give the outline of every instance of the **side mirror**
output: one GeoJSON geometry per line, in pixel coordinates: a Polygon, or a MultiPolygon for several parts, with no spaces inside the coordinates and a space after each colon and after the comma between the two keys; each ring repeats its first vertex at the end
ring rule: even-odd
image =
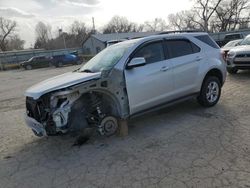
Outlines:
{"type": "Polygon", "coordinates": [[[131,69],[135,67],[144,66],[146,63],[146,61],[144,57],[136,57],[138,58],[133,58],[127,65],[127,69],[131,69]]]}

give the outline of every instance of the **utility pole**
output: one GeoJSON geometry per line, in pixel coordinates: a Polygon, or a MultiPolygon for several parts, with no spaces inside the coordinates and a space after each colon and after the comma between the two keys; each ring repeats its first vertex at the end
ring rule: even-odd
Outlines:
{"type": "Polygon", "coordinates": [[[64,45],[65,50],[66,48],[66,44],[64,34],[62,28],[61,28],[57,31],[59,31],[59,36],[63,35],[62,36],[64,45]]]}
{"type": "Polygon", "coordinates": [[[95,26],[95,21],[93,16],[92,19],[92,31],[94,35],[96,33],[95,26]]]}

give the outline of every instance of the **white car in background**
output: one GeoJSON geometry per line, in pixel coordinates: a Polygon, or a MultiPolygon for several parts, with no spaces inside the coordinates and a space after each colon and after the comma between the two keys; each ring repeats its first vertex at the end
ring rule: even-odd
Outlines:
{"type": "Polygon", "coordinates": [[[240,43],[239,45],[229,50],[229,51],[226,58],[227,65],[227,69],[228,73],[232,74],[236,74],[238,71],[239,70],[243,70],[250,69],[250,35],[247,35],[240,43]]]}

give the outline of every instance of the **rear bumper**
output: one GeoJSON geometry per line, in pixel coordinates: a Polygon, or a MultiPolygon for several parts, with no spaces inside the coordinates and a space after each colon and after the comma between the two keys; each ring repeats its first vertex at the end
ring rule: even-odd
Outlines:
{"type": "Polygon", "coordinates": [[[32,129],[34,133],[38,136],[47,136],[47,134],[45,129],[43,125],[34,119],[26,115],[25,116],[25,120],[28,127],[32,129]]]}

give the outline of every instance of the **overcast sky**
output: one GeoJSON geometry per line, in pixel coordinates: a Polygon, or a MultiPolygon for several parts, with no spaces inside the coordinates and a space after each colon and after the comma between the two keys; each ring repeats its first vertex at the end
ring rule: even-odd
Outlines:
{"type": "Polygon", "coordinates": [[[92,26],[91,18],[94,17],[96,26],[97,29],[101,29],[103,25],[109,21],[114,15],[125,16],[131,21],[138,23],[142,23],[147,20],[152,20],[157,17],[160,17],[166,19],[169,14],[188,9],[192,6],[191,0],[156,0],[152,1],[140,0],[0,0],[0,16],[18,21],[18,31],[22,39],[26,41],[25,47],[33,46],[35,36],[34,31],[35,26],[38,21],[42,21],[51,24],[54,35],[61,26],[65,32],[74,20],[84,21],[88,26],[92,26]]]}

